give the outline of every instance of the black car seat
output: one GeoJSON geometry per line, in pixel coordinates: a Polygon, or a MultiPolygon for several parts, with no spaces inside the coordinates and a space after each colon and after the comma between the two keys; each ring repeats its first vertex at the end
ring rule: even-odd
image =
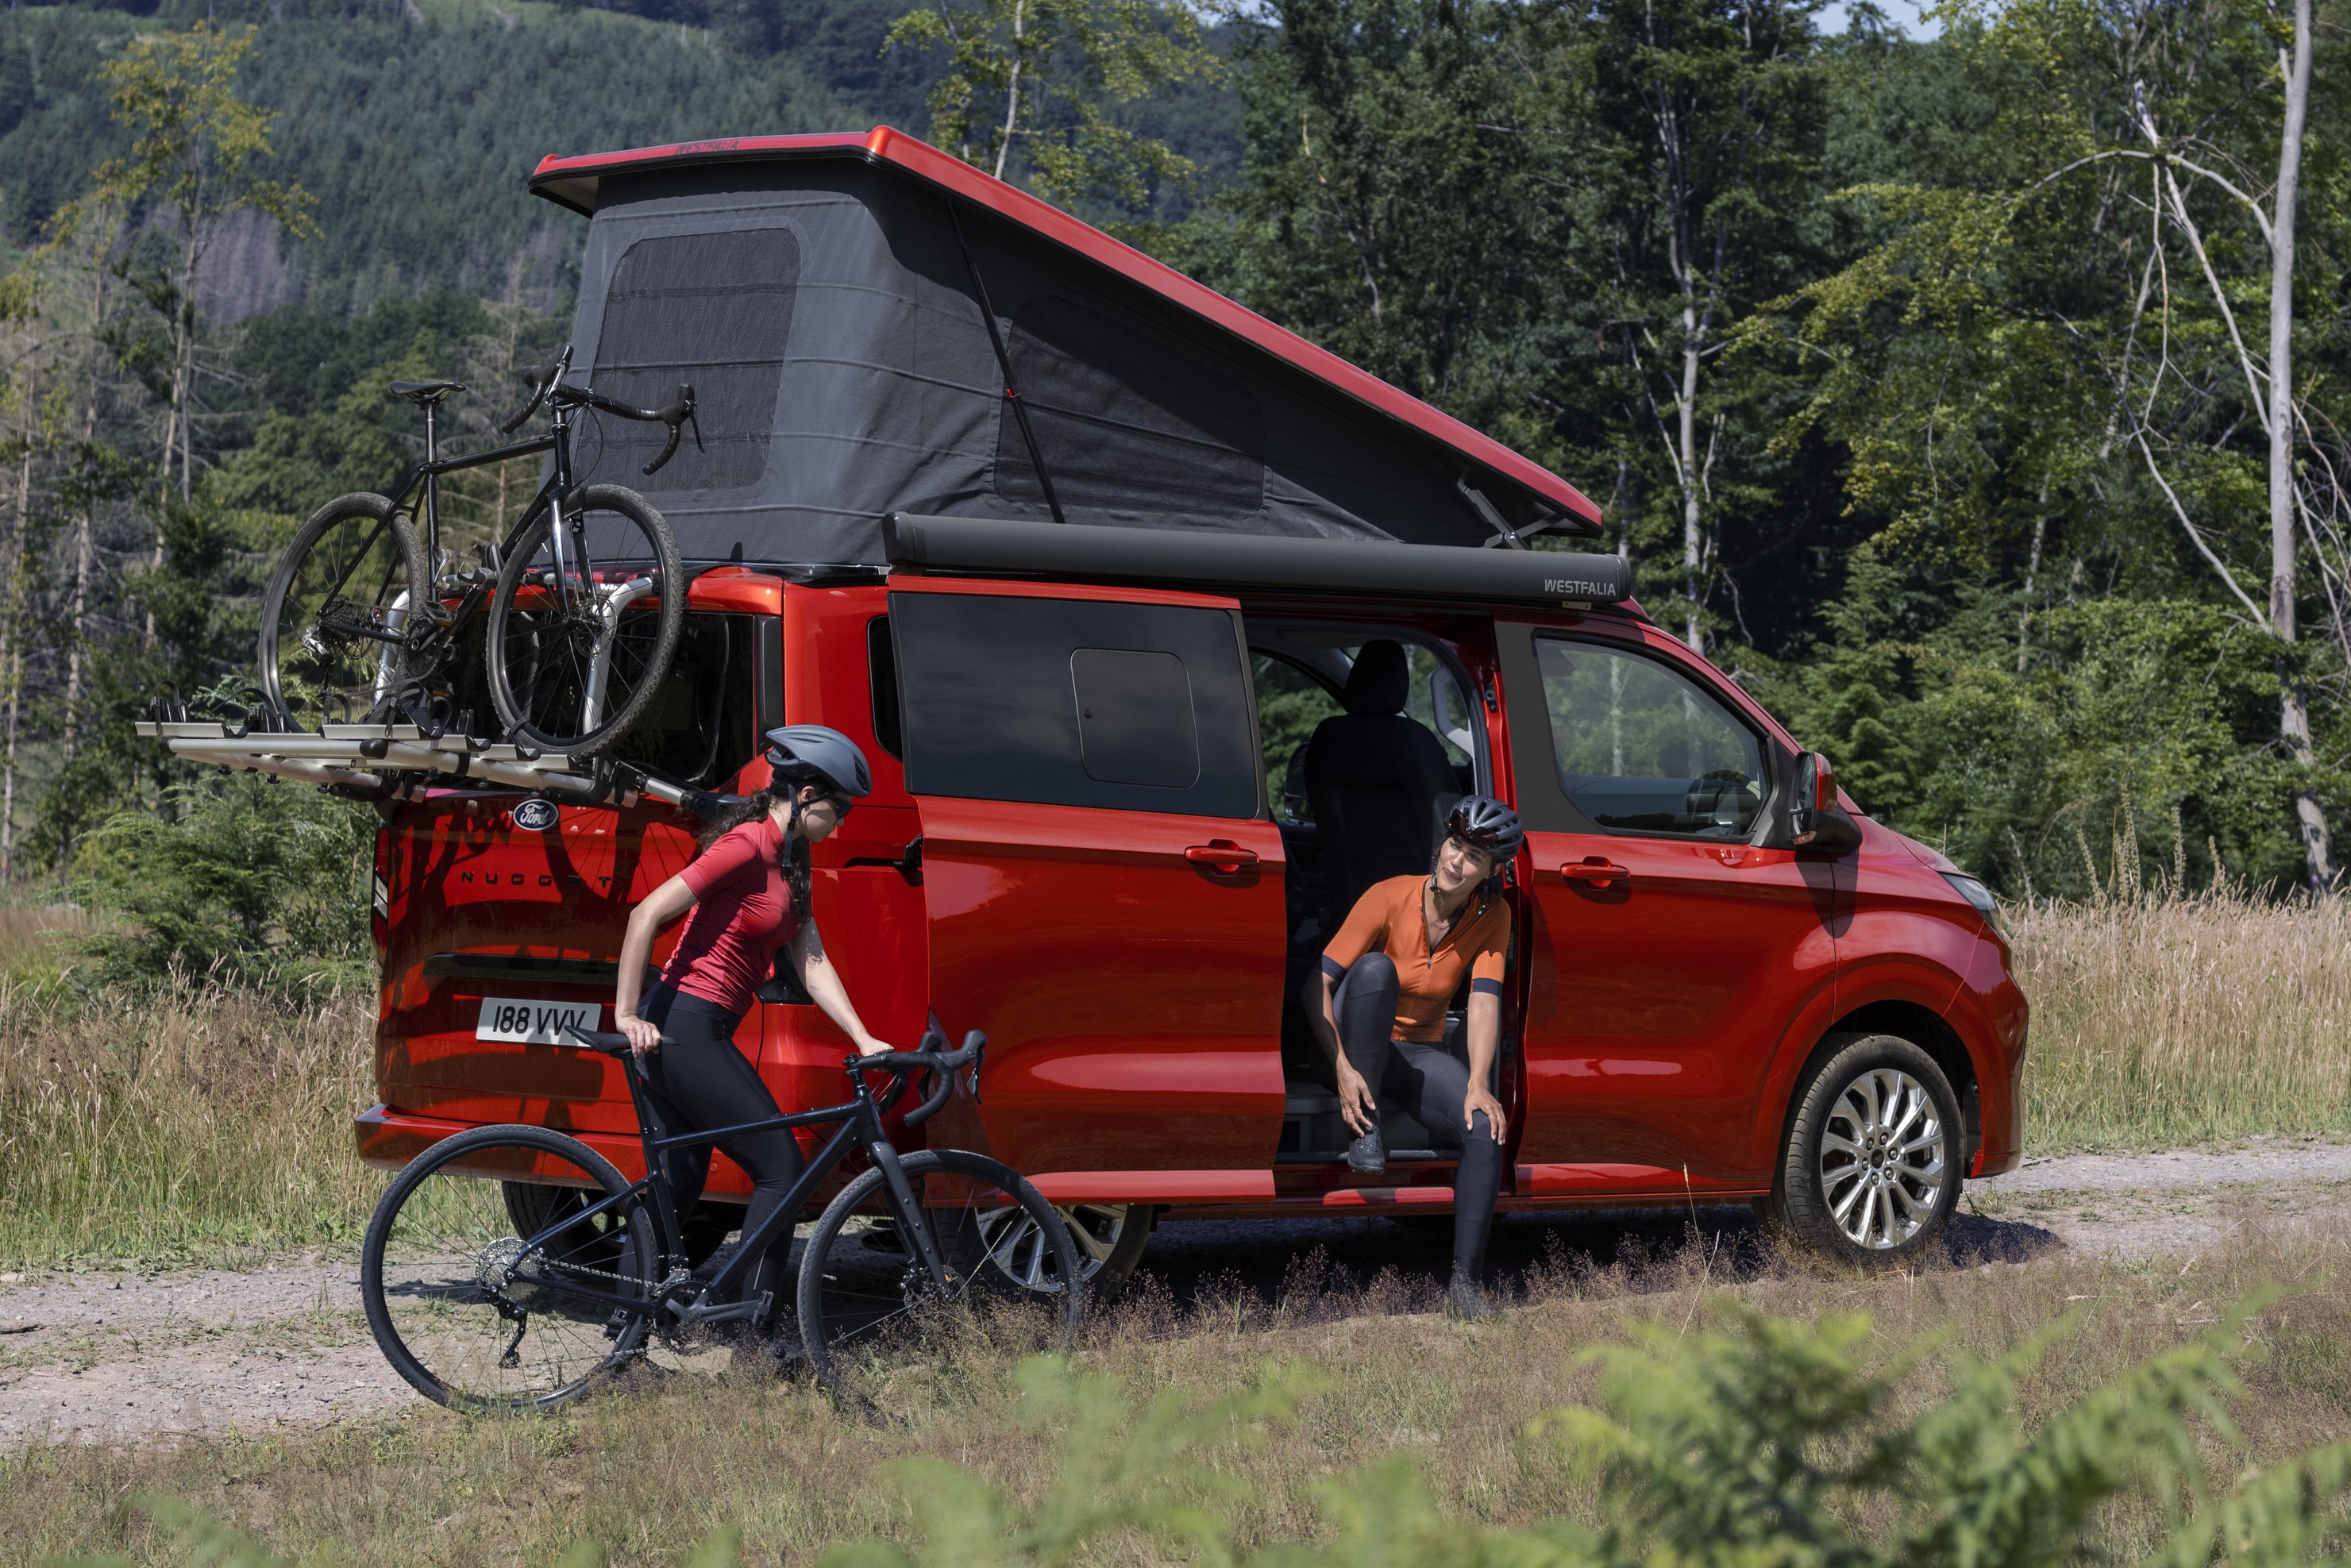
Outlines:
{"type": "Polygon", "coordinates": [[[1428,871],[1444,813],[1460,795],[1460,785],[1440,741],[1426,727],[1403,715],[1409,678],[1405,650],[1394,640],[1375,639],[1362,645],[1341,698],[1345,713],[1322,721],[1310,739],[1304,763],[1305,783],[1331,901],[1322,929],[1333,932],[1365,890],[1382,879],[1428,871]]]}

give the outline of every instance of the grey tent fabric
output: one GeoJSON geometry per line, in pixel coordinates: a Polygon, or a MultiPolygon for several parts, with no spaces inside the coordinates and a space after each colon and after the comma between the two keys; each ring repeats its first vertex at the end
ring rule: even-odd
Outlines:
{"type": "MultiPolygon", "coordinates": [[[[593,366],[599,391],[651,404],[682,381],[696,385],[705,442],[649,479],[637,471],[658,447],[659,430],[595,418],[578,452],[585,478],[638,487],[668,515],[690,559],[881,561],[880,518],[892,512],[1049,520],[1042,492],[1016,423],[945,194],[893,171],[845,159],[690,167],[607,175],[588,240],[575,330],[576,363],[593,366]]],[[[967,205],[961,218],[1069,522],[1475,546],[1492,534],[1458,489],[1464,460],[1336,394],[1294,367],[1213,329],[1152,292],[996,215],[967,205]]]]}

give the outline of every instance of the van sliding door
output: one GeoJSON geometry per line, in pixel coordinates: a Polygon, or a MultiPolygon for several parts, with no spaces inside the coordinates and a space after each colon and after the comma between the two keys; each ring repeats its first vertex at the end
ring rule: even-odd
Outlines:
{"type": "Polygon", "coordinates": [[[1027,1173],[1093,1173],[1040,1186],[1058,1199],[1268,1197],[1285,1099],[1278,1050],[1284,931],[1282,845],[1265,806],[1236,601],[1200,595],[919,580],[894,582],[890,596],[908,789],[920,807],[933,1005],[955,1038],[976,1027],[990,1039],[977,1127],[946,1121],[934,1139],[955,1144],[977,1130],[989,1152],[1027,1173]]]}

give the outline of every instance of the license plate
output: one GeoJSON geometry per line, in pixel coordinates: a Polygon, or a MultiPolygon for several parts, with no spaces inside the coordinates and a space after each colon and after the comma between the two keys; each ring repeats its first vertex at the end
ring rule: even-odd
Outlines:
{"type": "Polygon", "coordinates": [[[576,1044],[564,1031],[571,1025],[592,1032],[600,1028],[601,1007],[599,1003],[560,1002],[492,997],[483,998],[475,1032],[476,1040],[541,1044],[576,1044]]]}

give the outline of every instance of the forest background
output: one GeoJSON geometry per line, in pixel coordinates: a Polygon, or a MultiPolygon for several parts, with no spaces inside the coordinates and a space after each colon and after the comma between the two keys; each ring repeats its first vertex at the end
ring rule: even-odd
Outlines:
{"type": "Polygon", "coordinates": [[[1108,0],[622,0],[611,9],[509,0],[164,0],[155,6],[18,6],[0,19],[0,881],[109,887],[151,932],[147,959],[217,966],[311,918],[296,947],[360,954],[359,902],[341,898],[367,825],[298,789],[199,785],[129,728],[156,688],[232,690],[249,677],[255,600],[285,538],[325,498],[384,484],[422,444],[388,378],[448,374],[473,383],[460,433],[485,432],[529,362],[567,332],[581,224],[523,192],[538,156],[684,139],[896,123],[927,132],[1549,465],[1599,500],[1651,614],[1708,653],[1834,761],[1861,804],[2017,897],[2236,881],[2283,896],[2333,885],[2331,825],[2351,806],[2351,107],[2341,0],[1949,0],[1919,39],[1858,3],[1830,31],[1809,0],[1268,0],[1217,14],[1108,0]],[[288,883],[319,887],[317,909],[289,916],[288,883]]]}

